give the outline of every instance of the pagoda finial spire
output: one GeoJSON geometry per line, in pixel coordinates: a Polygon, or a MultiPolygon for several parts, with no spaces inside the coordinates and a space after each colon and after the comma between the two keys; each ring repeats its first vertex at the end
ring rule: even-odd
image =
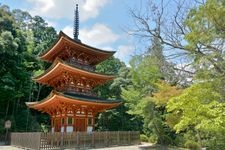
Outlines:
{"type": "Polygon", "coordinates": [[[80,40],[78,39],[79,31],[79,17],[78,4],[76,4],[76,8],[74,12],[74,29],[73,33],[74,37],[74,40],[80,40]]]}

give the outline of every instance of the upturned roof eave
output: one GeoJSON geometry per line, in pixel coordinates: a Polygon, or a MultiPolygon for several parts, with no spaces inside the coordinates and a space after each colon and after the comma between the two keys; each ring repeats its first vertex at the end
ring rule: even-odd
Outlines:
{"type": "Polygon", "coordinates": [[[53,95],[57,92],[53,90],[54,91],[50,91],[52,92],[45,98],[40,101],[32,102],[25,102],[26,105],[31,108],[34,108],[35,105],[42,103],[53,97],[53,95]]]}
{"type": "Polygon", "coordinates": [[[59,45],[62,40],[60,40],[64,38],[66,39],[73,43],[73,44],[77,45],[77,44],[87,49],[98,53],[102,53],[108,55],[108,57],[112,56],[116,51],[111,51],[99,49],[88,45],[81,42],[73,39],[71,38],[61,31],[60,31],[59,35],[57,39],[49,49],[40,54],[39,53],[39,58],[49,62],[52,62],[47,59],[45,59],[46,56],[53,51],[54,51],[54,48],[58,45],[59,45]]]}
{"type": "Polygon", "coordinates": [[[49,68],[43,73],[37,76],[32,78],[33,80],[38,81],[47,74],[55,69],[59,66],[60,66],[60,64],[72,69],[77,70],[80,72],[84,72],[86,74],[92,74],[94,76],[98,76],[103,77],[107,79],[114,79],[116,76],[111,75],[107,74],[97,73],[99,72],[89,71],[81,68],[75,67],[75,66],[65,62],[62,60],[58,58],[57,58],[49,68]]]}
{"type": "Polygon", "coordinates": [[[72,102],[76,103],[80,101],[82,104],[82,102],[85,103],[94,104],[111,105],[115,105],[115,107],[121,104],[123,102],[118,100],[117,101],[111,100],[99,100],[97,99],[101,99],[96,97],[91,98],[91,96],[88,100],[88,98],[82,98],[82,95],[78,96],[73,96],[65,94],[60,92],[54,91],[52,91],[47,97],[40,101],[34,102],[26,102],[26,105],[31,108],[39,107],[37,106],[40,105],[44,103],[48,103],[49,101],[49,103],[53,100],[54,100],[55,97],[59,96],[64,97],[70,100],[70,102],[72,102]]]}

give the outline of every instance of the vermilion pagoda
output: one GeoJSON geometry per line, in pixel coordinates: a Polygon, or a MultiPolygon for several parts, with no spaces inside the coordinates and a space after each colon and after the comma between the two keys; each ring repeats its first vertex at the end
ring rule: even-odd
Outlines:
{"type": "Polygon", "coordinates": [[[92,131],[94,130],[95,118],[96,114],[105,110],[113,108],[119,105],[121,101],[104,100],[106,99],[98,98],[92,91],[93,88],[98,85],[103,84],[108,81],[113,79],[115,77],[107,75],[94,72],[95,70],[95,65],[105,60],[113,55],[115,51],[106,51],[95,48],[82,43],[78,38],[78,7],[76,7],[75,15],[74,32],[74,40],[62,32],[60,32],[58,40],[55,43],[49,50],[40,55],[40,58],[45,61],[53,63],[43,74],[42,74],[34,78],[36,82],[53,87],[54,89],[49,96],[42,100],[37,102],[26,102],[27,106],[42,112],[50,114],[51,120],[51,126],[52,132],[92,131]]]}

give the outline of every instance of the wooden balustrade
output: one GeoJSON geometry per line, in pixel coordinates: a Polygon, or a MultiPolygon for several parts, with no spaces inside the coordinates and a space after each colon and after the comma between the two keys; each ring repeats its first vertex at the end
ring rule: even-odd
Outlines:
{"type": "Polygon", "coordinates": [[[61,132],[51,133],[42,133],[38,132],[32,133],[11,133],[11,145],[19,147],[27,148],[31,149],[44,150],[73,148],[73,149],[80,148],[86,148],[107,147],[115,146],[128,145],[136,145],[140,143],[140,135],[138,131],[106,131],[104,132],[93,132],[89,133],[85,132],[59,133],[61,132]]]}
{"type": "Polygon", "coordinates": [[[74,60],[72,59],[68,61],[65,61],[72,65],[79,68],[90,71],[95,71],[95,66],[90,66],[92,65],[87,64],[82,61],[74,60]]]}

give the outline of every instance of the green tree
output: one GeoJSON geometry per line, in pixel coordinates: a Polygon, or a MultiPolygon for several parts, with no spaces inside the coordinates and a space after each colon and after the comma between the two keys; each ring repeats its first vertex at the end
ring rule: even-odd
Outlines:
{"type": "MultiPolygon", "coordinates": [[[[30,101],[39,100],[39,98],[45,97],[47,93],[42,94],[44,95],[39,95],[41,88],[38,88],[38,84],[36,84],[30,79],[36,71],[44,68],[43,64],[39,63],[36,58],[38,53],[46,47],[42,47],[41,49],[37,50],[39,44],[43,44],[49,47],[51,43],[56,37],[56,32],[54,28],[48,27],[45,23],[42,28],[40,22],[38,27],[43,30],[34,30],[35,27],[33,23],[33,19],[29,13],[20,10],[16,10],[10,11],[9,7],[5,5],[0,5],[0,17],[1,15],[0,24],[0,59],[1,63],[0,72],[0,105],[3,106],[0,112],[0,122],[4,123],[5,119],[10,119],[12,122],[12,131],[35,131],[40,129],[38,122],[46,122],[47,118],[39,114],[34,111],[30,111],[25,104],[25,102],[30,101]],[[34,40],[39,40],[39,43],[34,40]],[[36,32],[42,32],[39,34],[36,32]]],[[[5,125],[1,124],[0,133],[5,131],[1,128],[5,125]]],[[[46,92],[48,91],[44,88],[43,88],[46,92]]]]}
{"type": "Polygon", "coordinates": [[[173,126],[177,133],[188,130],[193,130],[197,137],[198,141],[200,145],[208,146],[212,148],[224,148],[224,143],[225,125],[225,114],[224,116],[225,107],[224,103],[220,102],[224,100],[220,93],[221,89],[220,88],[220,80],[215,80],[213,81],[209,81],[205,82],[197,83],[188,88],[184,90],[184,93],[177,97],[172,98],[169,102],[167,106],[168,111],[173,112],[173,115],[177,115],[181,116],[177,118],[176,122],[173,126]]]}
{"type": "Polygon", "coordinates": [[[175,135],[174,133],[165,122],[165,117],[167,113],[165,107],[170,97],[174,96],[178,93],[176,89],[171,86],[166,82],[174,83],[174,79],[169,77],[175,75],[174,71],[171,68],[171,64],[166,61],[163,54],[163,48],[158,38],[153,38],[151,47],[148,50],[144,55],[136,56],[133,57],[130,63],[131,69],[131,78],[132,84],[128,88],[123,90],[122,95],[126,102],[126,106],[129,108],[128,113],[132,115],[143,118],[143,122],[144,124],[143,128],[143,132],[149,136],[150,136],[151,142],[157,142],[163,144],[169,144],[174,143],[172,139],[174,139],[175,135]]]}
{"type": "Polygon", "coordinates": [[[30,28],[32,21],[32,17],[28,12],[20,10],[21,9],[14,9],[16,10],[12,10],[12,13],[14,17],[17,24],[22,31],[29,31],[30,29],[30,28]]]}
{"type": "MultiPolygon", "coordinates": [[[[112,57],[96,66],[96,71],[103,73],[114,75],[115,75],[115,79],[103,85],[96,88],[95,87],[95,92],[101,97],[108,99],[122,100],[123,103],[123,99],[121,97],[122,88],[126,88],[127,87],[131,84],[131,80],[129,78],[129,70],[125,65],[125,64],[118,59],[113,57],[112,57]]],[[[109,110],[100,114],[99,115],[97,123],[97,129],[103,131],[114,131],[123,130],[125,131],[130,130],[134,130],[136,131],[141,129],[142,127],[142,123],[139,118],[135,118],[134,116],[127,113],[128,108],[122,103],[122,104],[115,109],[109,110]]]]}
{"type": "Polygon", "coordinates": [[[185,49],[194,57],[194,63],[193,67],[196,71],[195,78],[195,83],[190,88],[186,89],[181,96],[172,99],[168,106],[168,110],[174,112],[180,112],[181,117],[174,127],[174,129],[178,132],[185,130],[193,130],[197,132],[199,145],[208,146],[213,149],[218,148],[224,148],[223,140],[224,141],[222,134],[224,134],[224,113],[224,102],[225,98],[224,94],[225,92],[223,86],[225,83],[224,77],[225,73],[224,44],[224,37],[222,29],[224,25],[222,14],[225,12],[225,6],[223,1],[208,0],[205,4],[200,5],[196,8],[191,9],[187,17],[184,22],[189,31],[184,37],[187,42],[185,49]]]}
{"type": "MultiPolygon", "coordinates": [[[[167,108],[172,114],[168,115],[170,126],[174,128],[177,132],[182,131],[184,138],[192,136],[194,141],[198,138],[198,143],[203,146],[207,146],[213,149],[217,148],[221,149],[225,146],[223,145],[224,137],[220,134],[224,134],[223,127],[224,114],[222,113],[218,114],[218,118],[214,116],[216,113],[222,112],[224,100],[224,77],[225,73],[224,36],[224,17],[222,17],[225,11],[224,0],[208,0],[202,3],[195,3],[196,1],[189,2],[188,6],[185,1],[176,3],[176,7],[168,13],[166,13],[169,5],[162,2],[158,4],[152,2],[147,5],[147,10],[143,13],[132,11],[132,15],[135,19],[135,23],[137,28],[135,34],[145,38],[153,37],[160,39],[160,42],[165,45],[168,49],[171,48],[170,52],[173,57],[177,58],[182,57],[189,60],[186,64],[190,69],[182,71],[193,74],[191,78],[195,82],[189,88],[185,89],[181,95],[170,100],[167,108]],[[208,114],[207,109],[212,115],[212,116],[208,114]],[[210,125],[209,125],[210,121],[214,122],[210,125]],[[158,30],[154,30],[156,26],[158,30]]],[[[175,1],[171,1],[171,5],[175,1]]],[[[173,67],[177,70],[180,69],[173,67]]]]}
{"type": "Polygon", "coordinates": [[[4,25],[1,31],[0,42],[0,60],[2,64],[1,66],[0,73],[1,78],[0,85],[0,93],[1,105],[6,107],[1,108],[1,118],[6,119],[11,119],[13,122],[13,129],[17,129],[15,119],[17,115],[20,111],[20,109],[24,107],[24,103],[23,98],[29,95],[30,87],[30,74],[27,70],[25,63],[27,54],[26,40],[25,35],[19,28],[16,23],[12,14],[6,6],[1,6],[0,10],[0,14],[2,15],[4,25]]]}
{"type": "Polygon", "coordinates": [[[34,47],[33,53],[36,55],[48,49],[53,43],[56,40],[57,36],[56,30],[52,27],[49,27],[47,23],[46,23],[44,19],[39,16],[35,16],[32,18],[31,27],[31,28],[33,32],[34,39],[34,43],[35,49],[34,47]]]}

